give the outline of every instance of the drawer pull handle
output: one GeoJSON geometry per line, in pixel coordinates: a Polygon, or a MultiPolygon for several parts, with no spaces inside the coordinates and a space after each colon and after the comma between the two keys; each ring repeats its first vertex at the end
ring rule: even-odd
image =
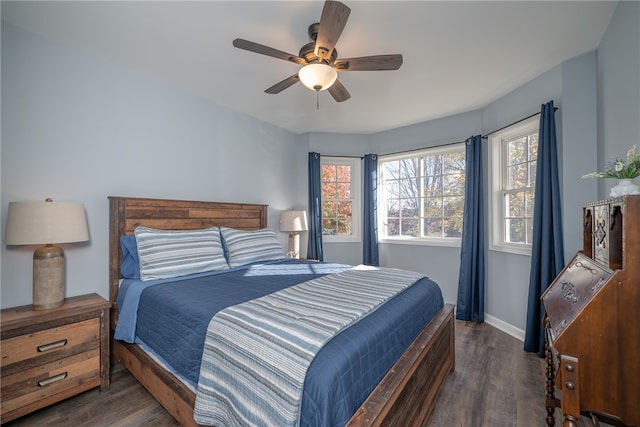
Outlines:
{"type": "Polygon", "coordinates": [[[40,387],[44,387],[61,380],[65,379],[67,376],[67,372],[66,372],[59,374],[44,380],[40,381],[37,382],[40,387]]]}
{"type": "Polygon", "coordinates": [[[38,352],[44,352],[52,350],[56,348],[62,347],[67,344],[67,339],[62,339],[64,340],[57,341],[52,343],[46,344],[41,345],[37,347],[38,352]]]}

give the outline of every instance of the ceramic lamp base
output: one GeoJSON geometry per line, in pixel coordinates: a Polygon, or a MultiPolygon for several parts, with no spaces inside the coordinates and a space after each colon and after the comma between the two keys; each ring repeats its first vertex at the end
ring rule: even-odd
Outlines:
{"type": "Polygon", "coordinates": [[[59,247],[51,245],[47,245],[37,249],[34,253],[33,260],[33,310],[43,310],[57,307],[63,304],[64,300],[65,264],[64,251],[59,247]]]}
{"type": "Polygon", "coordinates": [[[290,232],[289,235],[289,240],[287,257],[290,258],[294,258],[298,259],[299,257],[300,250],[299,237],[299,233],[297,232],[290,232]]]}

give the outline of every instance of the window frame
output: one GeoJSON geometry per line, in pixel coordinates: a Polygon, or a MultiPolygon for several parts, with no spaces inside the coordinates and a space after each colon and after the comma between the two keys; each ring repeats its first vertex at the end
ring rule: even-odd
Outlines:
{"type": "MultiPolygon", "coordinates": [[[[386,236],[385,213],[385,208],[382,204],[384,201],[382,189],[378,196],[378,217],[379,243],[390,244],[415,245],[428,246],[453,247],[461,247],[461,237],[443,237],[423,236],[419,237],[405,236],[386,236]]],[[[380,155],[378,163],[378,184],[380,189],[383,186],[382,169],[383,162],[415,158],[421,159],[423,157],[442,153],[459,152],[465,155],[465,142],[455,143],[431,147],[407,152],[388,155],[380,155]]],[[[462,195],[464,199],[464,188],[462,195]]],[[[423,194],[418,197],[422,198],[423,194]]]]}
{"type": "MultiPolygon", "coordinates": [[[[539,114],[496,132],[489,136],[489,148],[488,163],[489,177],[488,212],[490,236],[489,250],[522,255],[531,256],[532,243],[514,243],[506,241],[506,232],[504,226],[505,217],[504,194],[511,190],[505,190],[506,182],[506,164],[508,156],[504,142],[521,138],[539,132],[539,114]]],[[[535,200],[535,182],[532,187],[535,200]]]]}
{"type": "MultiPolygon", "coordinates": [[[[352,203],[352,233],[350,236],[340,235],[328,235],[322,234],[323,243],[357,243],[362,241],[361,233],[362,211],[361,205],[362,191],[362,176],[361,159],[352,157],[326,156],[321,156],[321,170],[323,165],[330,165],[351,166],[351,171],[350,175],[351,181],[351,195],[350,199],[352,203]]],[[[322,178],[321,180],[321,195],[322,193],[322,178]]],[[[321,203],[325,200],[321,196],[321,203]]]]}

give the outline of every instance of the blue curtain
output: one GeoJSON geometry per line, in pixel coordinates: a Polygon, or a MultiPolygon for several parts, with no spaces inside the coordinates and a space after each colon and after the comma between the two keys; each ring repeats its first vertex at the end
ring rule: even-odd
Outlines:
{"type": "Polygon", "coordinates": [[[368,154],[364,156],[364,180],[363,233],[363,263],[367,265],[379,266],[378,238],[377,219],[377,166],[378,164],[377,155],[373,154],[368,154]]]}
{"type": "Polygon", "coordinates": [[[475,135],[466,140],[465,192],[459,280],[456,313],[456,318],[462,320],[484,322],[485,255],[484,232],[484,210],[482,152],[482,139],[480,135],[475,135]]]}
{"type": "Polygon", "coordinates": [[[553,101],[541,106],[535,191],[532,248],[527,317],[524,348],[527,352],[537,352],[540,357],[544,357],[544,329],[542,325],[544,310],[540,297],[563,268],[564,264],[561,212],[561,203],[557,156],[554,110],[553,101]]]}
{"type": "Polygon", "coordinates": [[[307,258],[323,261],[322,230],[321,190],[321,162],[320,153],[310,152],[308,159],[308,178],[309,188],[308,192],[309,196],[308,206],[309,210],[309,226],[308,243],[307,258]]]}

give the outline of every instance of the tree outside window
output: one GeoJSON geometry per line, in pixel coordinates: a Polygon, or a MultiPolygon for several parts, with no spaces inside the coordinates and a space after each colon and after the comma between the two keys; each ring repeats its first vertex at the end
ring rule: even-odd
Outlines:
{"type": "Polygon", "coordinates": [[[383,215],[382,238],[444,239],[461,237],[464,204],[465,158],[463,144],[456,144],[451,146],[425,150],[415,153],[411,157],[397,158],[381,158],[379,165],[381,193],[379,211],[383,215]]]}
{"type": "Polygon", "coordinates": [[[321,180],[322,232],[327,242],[355,241],[360,239],[359,229],[360,225],[360,204],[359,200],[360,190],[360,159],[352,158],[323,157],[321,161],[321,180]]]}

